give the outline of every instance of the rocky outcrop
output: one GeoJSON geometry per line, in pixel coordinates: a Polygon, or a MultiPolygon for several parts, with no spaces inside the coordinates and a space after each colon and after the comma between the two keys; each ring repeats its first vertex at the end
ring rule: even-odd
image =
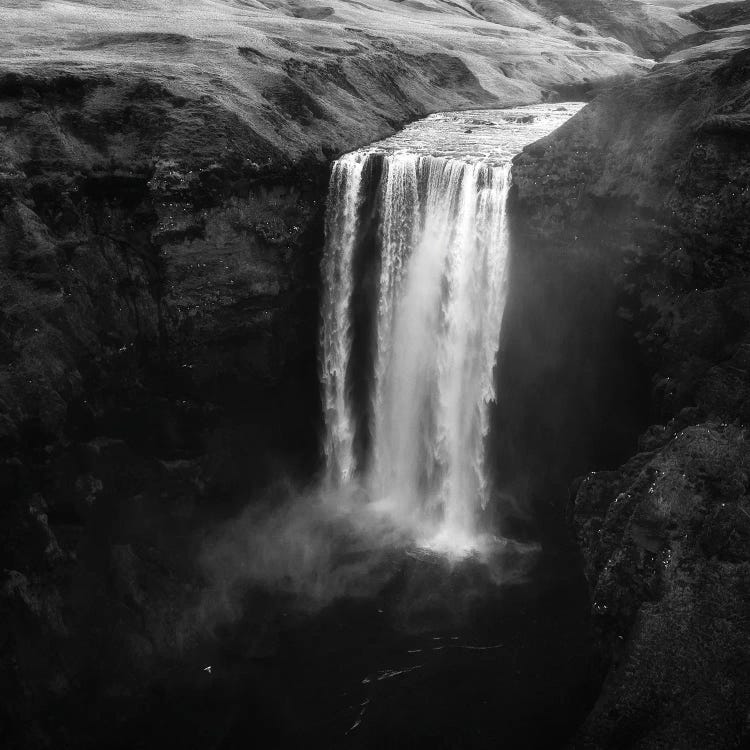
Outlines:
{"type": "Polygon", "coordinates": [[[746,433],[737,426],[711,421],[689,426],[639,454],[618,470],[592,473],[583,480],[576,497],[573,513],[591,587],[594,612],[603,636],[603,646],[611,664],[601,696],[572,746],[585,748],[634,747],[744,748],[748,740],[747,714],[750,701],[748,678],[750,555],[750,499],[748,495],[748,467],[750,459],[746,433]]]}
{"type": "MultiPolygon", "coordinates": [[[[629,450],[634,455],[619,468],[591,473],[580,482],[568,509],[584,558],[607,673],[602,694],[572,745],[585,748],[640,747],[729,748],[748,742],[747,714],[750,706],[748,598],[750,547],[747,426],[750,410],[747,354],[750,350],[750,224],[750,157],[747,102],[750,55],[744,51],[687,63],[660,66],[636,84],[625,84],[603,94],[551,137],[532,146],[515,163],[514,213],[525,230],[519,237],[519,251],[531,255],[537,264],[586,269],[586,282],[595,269],[604,286],[598,300],[629,329],[649,380],[644,418],[652,424],[629,450]]],[[[574,299],[581,293],[574,284],[569,291],[574,299]]]]}
{"type": "Polygon", "coordinates": [[[84,745],[82,703],[102,704],[133,693],[160,659],[178,648],[180,611],[188,605],[200,526],[266,482],[282,459],[286,470],[309,472],[317,461],[318,402],[315,357],[318,259],[326,165],[291,161],[215,100],[179,95],[145,77],[39,70],[32,74],[7,73],[0,80],[4,159],[0,190],[0,276],[2,283],[0,394],[2,595],[2,668],[8,743],[46,746],[50,731],[84,745]]]}

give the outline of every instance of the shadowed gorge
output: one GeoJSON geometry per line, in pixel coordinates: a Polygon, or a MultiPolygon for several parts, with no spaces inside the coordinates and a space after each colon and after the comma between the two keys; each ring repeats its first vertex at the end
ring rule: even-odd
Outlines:
{"type": "Polygon", "coordinates": [[[742,749],[750,743],[750,464],[747,457],[750,205],[747,4],[663,0],[366,0],[137,0],[0,0],[0,532],[0,746],[11,748],[421,748],[742,749]]]}
{"type": "Polygon", "coordinates": [[[603,94],[553,136],[532,146],[514,162],[515,208],[527,246],[534,247],[540,262],[576,269],[582,263],[602,274],[616,294],[609,309],[630,332],[648,377],[647,420],[653,423],[639,438],[638,449],[627,462],[588,474],[573,491],[568,507],[584,558],[608,676],[597,704],[577,737],[580,746],[610,746],[622,739],[636,747],[741,747],[747,742],[746,711],[750,695],[747,677],[748,549],[746,459],[747,369],[744,363],[750,309],[747,298],[748,141],[746,127],[748,52],[717,49],[715,57],[659,66],[649,76],[603,94]],[[681,708],[688,699],[694,708],[687,718],[681,708]]]}

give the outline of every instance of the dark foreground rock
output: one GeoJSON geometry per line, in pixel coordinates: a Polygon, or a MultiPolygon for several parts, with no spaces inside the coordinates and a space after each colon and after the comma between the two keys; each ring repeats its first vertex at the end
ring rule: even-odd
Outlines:
{"type": "Polygon", "coordinates": [[[638,454],[618,471],[593,473],[584,480],[577,494],[573,512],[585,558],[596,616],[611,665],[600,700],[573,744],[577,747],[639,747],[732,748],[745,746],[750,739],[747,717],[750,700],[748,673],[750,666],[750,499],[747,494],[750,454],[745,433],[737,426],[708,422],[682,429],[660,449],[638,454]]]}
{"type": "MultiPolygon", "coordinates": [[[[520,227],[518,251],[529,255],[535,264],[585,269],[584,281],[598,273],[603,291],[596,298],[606,314],[618,317],[636,342],[647,384],[646,428],[625,465],[585,476],[568,509],[585,561],[606,672],[602,694],[571,746],[585,748],[729,748],[747,745],[750,702],[750,510],[746,427],[750,414],[750,223],[750,112],[747,107],[750,75],[750,53],[743,51],[688,63],[660,66],[642,80],[605,92],[554,135],[532,146],[516,160],[514,210],[520,227]]],[[[591,294],[572,285],[569,295],[591,294]]]]}

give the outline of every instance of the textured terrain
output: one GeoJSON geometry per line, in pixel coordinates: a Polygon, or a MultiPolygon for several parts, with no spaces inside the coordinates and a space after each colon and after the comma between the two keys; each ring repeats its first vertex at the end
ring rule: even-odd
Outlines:
{"type": "Polygon", "coordinates": [[[609,287],[608,308],[633,332],[647,383],[650,427],[639,438],[639,452],[620,468],[591,473],[582,480],[569,510],[583,552],[608,675],[601,698],[573,744],[577,747],[730,748],[748,743],[750,623],[750,515],[746,426],[750,413],[750,261],[748,254],[750,203],[750,53],[717,52],[708,59],[659,66],[645,78],[604,93],[553,136],[534,145],[516,162],[516,211],[524,217],[525,249],[562,266],[596,267],[609,287]]]}
{"type": "MultiPolygon", "coordinates": [[[[518,399],[519,415],[536,428],[517,443],[541,448],[535,468],[559,485],[578,467],[608,465],[626,455],[633,435],[651,421],[641,456],[610,475],[593,475],[581,487],[576,517],[595,599],[617,615],[602,625],[603,657],[617,660],[617,635],[629,636],[630,661],[623,661],[580,737],[600,747],[648,709],[655,742],[670,747],[680,700],[695,697],[695,716],[728,717],[714,739],[697,733],[694,747],[717,747],[743,731],[739,724],[746,689],[733,656],[724,683],[708,664],[720,650],[738,654],[748,618],[736,608],[747,598],[721,593],[715,608],[702,581],[728,580],[726,593],[746,586],[744,436],[732,422],[747,416],[747,60],[728,54],[745,42],[742,28],[692,40],[702,47],[679,49],[699,27],[677,15],[683,3],[537,1],[501,2],[281,2],[0,2],[0,397],[0,633],[1,741],[23,747],[97,744],[143,707],[166,701],[159,686],[184,679],[171,660],[188,652],[197,634],[182,612],[197,599],[195,560],[206,529],[280,474],[308,478],[318,463],[320,408],[316,371],[319,271],[329,160],[431,111],[521,104],[591,91],[609,81],[647,72],[655,56],[698,61],[664,66],[599,98],[556,138],[528,153],[518,165],[518,213],[533,220],[524,288],[559,304],[556,325],[521,292],[515,303],[516,344],[524,340],[523,312],[548,355],[529,394],[539,405],[518,399]],[[678,616],[677,596],[688,576],[683,602],[716,637],[704,662],[689,634],[658,699],[646,689],[665,650],[658,634],[678,616]],[[631,519],[654,501],[640,472],[666,474],[657,491],[682,499],[691,502],[690,518],[640,525],[631,519]],[[700,477],[690,474],[676,436],[685,429],[684,443],[706,464],[700,477]],[[627,520],[608,517],[612,493],[630,492],[627,520]],[[623,575],[624,604],[605,599],[614,574],[623,575]],[[560,363],[571,342],[584,365],[574,372],[560,363]],[[679,669],[689,670],[688,693],[673,693],[679,669]],[[726,488],[712,450],[728,455],[726,488]],[[695,529],[689,543],[675,544],[685,524],[695,529]],[[725,551],[720,531],[731,524],[733,536],[725,551]],[[671,549],[670,567],[653,571],[671,549]]],[[[622,746],[640,746],[634,730],[622,733],[622,746]]],[[[268,648],[262,641],[241,646],[253,655],[268,648]]],[[[518,362],[540,365],[536,351],[518,362]]],[[[509,379],[534,376],[518,367],[509,379]]]]}
{"type": "Polygon", "coordinates": [[[704,29],[710,30],[730,27],[750,22],[750,4],[745,0],[735,2],[723,2],[692,9],[684,14],[687,19],[704,29]]]}

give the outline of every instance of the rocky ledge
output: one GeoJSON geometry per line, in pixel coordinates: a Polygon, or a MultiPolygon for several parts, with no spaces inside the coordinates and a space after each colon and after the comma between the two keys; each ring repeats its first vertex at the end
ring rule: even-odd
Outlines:
{"type": "Polygon", "coordinates": [[[745,746],[750,739],[750,602],[750,453],[745,429],[750,415],[750,86],[750,52],[720,52],[689,62],[661,65],[644,78],[604,93],[556,133],[531,147],[515,161],[514,213],[520,228],[518,251],[542,265],[583,270],[584,289],[570,286],[570,297],[591,293],[584,285],[593,272],[603,285],[598,301],[631,332],[646,377],[648,409],[632,457],[618,468],[590,473],[576,483],[568,509],[584,557],[606,674],[602,694],[571,746],[585,748],[725,748],[745,746]]]}

